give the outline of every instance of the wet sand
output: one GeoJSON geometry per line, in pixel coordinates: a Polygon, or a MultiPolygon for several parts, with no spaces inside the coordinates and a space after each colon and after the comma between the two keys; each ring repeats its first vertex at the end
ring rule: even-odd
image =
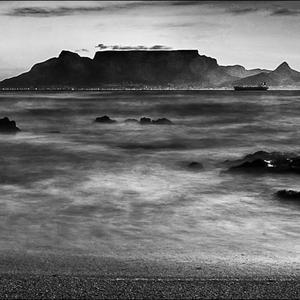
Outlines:
{"type": "Polygon", "coordinates": [[[261,265],[245,264],[237,265],[220,261],[181,262],[137,260],[128,260],[105,257],[78,255],[27,253],[10,253],[1,254],[0,289],[0,298],[96,298],[100,299],[115,298],[154,298],[158,299],[179,298],[191,298],[226,299],[230,298],[241,299],[300,299],[300,279],[298,266],[269,265],[267,264],[261,265]]]}

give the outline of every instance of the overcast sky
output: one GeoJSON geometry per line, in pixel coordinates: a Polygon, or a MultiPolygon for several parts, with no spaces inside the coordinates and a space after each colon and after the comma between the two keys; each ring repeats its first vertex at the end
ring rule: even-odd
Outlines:
{"type": "Polygon", "coordinates": [[[159,44],[157,48],[188,49],[198,49],[199,53],[216,58],[219,64],[224,65],[240,64],[248,68],[264,68],[273,69],[283,61],[287,61],[294,69],[300,70],[300,3],[295,1],[286,2],[271,1],[161,1],[56,1],[0,1],[0,79],[14,75],[29,69],[36,63],[58,55],[62,49],[76,51],[82,56],[94,57],[95,51],[113,48],[130,49],[130,47],[149,48],[159,44]]]}

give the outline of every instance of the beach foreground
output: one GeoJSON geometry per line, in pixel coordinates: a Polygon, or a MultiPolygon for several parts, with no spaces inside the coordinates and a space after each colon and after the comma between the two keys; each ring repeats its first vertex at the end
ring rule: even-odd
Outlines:
{"type": "Polygon", "coordinates": [[[299,299],[300,295],[299,291],[300,287],[299,280],[277,279],[243,280],[245,279],[216,279],[212,280],[208,279],[192,278],[185,279],[173,278],[113,278],[85,276],[44,276],[24,274],[25,275],[2,275],[0,280],[0,298],[7,298],[87,298],[91,299],[134,298],[142,299],[153,298],[161,299],[180,298],[235,299],[299,299]]]}
{"type": "Polygon", "coordinates": [[[250,299],[300,299],[300,277],[296,266],[256,265],[244,263],[234,265],[220,261],[211,262],[199,261],[198,263],[165,261],[120,260],[112,258],[78,255],[68,255],[25,253],[2,253],[1,258],[0,291],[0,298],[96,298],[100,299],[115,298],[169,298],[250,299]]]}

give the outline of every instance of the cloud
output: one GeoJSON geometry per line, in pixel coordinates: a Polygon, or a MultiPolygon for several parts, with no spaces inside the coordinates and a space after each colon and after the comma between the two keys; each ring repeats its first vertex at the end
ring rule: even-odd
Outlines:
{"type": "Polygon", "coordinates": [[[169,2],[172,4],[170,5],[177,6],[183,6],[198,5],[200,4],[201,5],[207,2],[208,1],[198,1],[196,0],[192,1],[186,0],[184,1],[173,1],[169,2]]]}
{"type": "Polygon", "coordinates": [[[295,16],[300,15],[300,9],[296,9],[282,8],[276,8],[278,9],[274,9],[271,13],[271,16],[295,16]]]}
{"type": "Polygon", "coordinates": [[[180,28],[191,27],[195,25],[199,25],[197,24],[202,23],[202,21],[194,20],[196,21],[190,22],[174,22],[160,23],[155,25],[155,27],[161,27],[162,25],[166,27],[173,28],[180,28]]]}
{"type": "Polygon", "coordinates": [[[155,45],[151,47],[150,46],[150,50],[164,50],[171,49],[171,47],[169,47],[162,45],[155,45]]]}
{"type": "Polygon", "coordinates": [[[105,8],[101,7],[58,7],[54,8],[46,7],[22,7],[18,8],[15,8],[8,12],[7,15],[21,17],[44,17],[63,16],[75,14],[77,13],[92,12],[102,11],[105,8]]]}
{"type": "Polygon", "coordinates": [[[116,3],[110,3],[104,6],[96,5],[98,6],[64,6],[52,7],[42,6],[44,7],[36,6],[20,7],[14,8],[5,13],[5,15],[20,17],[55,17],[72,15],[76,14],[80,14],[95,13],[105,11],[111,11],[123,9],[130,9],[151,4],[151,3],[144,1],[137,2],[121,3],[114,4],[116,3]]]}
{"type": "Polygon", "coordinates": [[[76,52],[89,52],[89,50],[85,48],[81,48],[83,49],[78,49],[74,51],[76,52]]]}
{"type": "Polygon", "coordinates": [[[99,48],[101,50],[109,49],[111,47],[103,44],[97,44],[99,45],[95,46],[95,48],[99,48]]]}
{"type": "Polygon", "coordinates": [[[2,13],[5,15],[20,17],[56,17],[73,15],[78,14],[88,14],[93,13],[123,10],[128,10],[146,6],[151,7],[157,6],[164,7],[172,6],[180,8],[181,7],[196,6],[200,7],[205,6],[211,9],[217,10],[221,9],[225,13],[236,15],[241,15],[253,13],[260,11],[268,11],[271,16],[295,16],[300,15],[300,11],[299,7],[279,7],[271,9],[270,5],[259,1],[255,2],[255,5],[249,6],[249,2],[240,2],[222,1],[182,0],[180,1],[134,1],[114,2],[99,1],[96,5],[92,5],[70,6],[66,5],[60,6],[47,5],[39,6],[24,6],[11,8],[6,12],[2,13]]]}
{"type": "Polygon", "coordinates": [[[99,44],[94,48],[98,48],[101,50],[108,50],[106,49],[115,50],[167,50],[171,49],[170,47],[162,45],[156,45],[149,47],[141,45],[135,46],[130,46],[112,45],[99,44]]]}
{"type": "Polygon", "coordinates": [[[253,13],[258,12],[264,12],[268,15],[275,16],[296,16],[300,15],[300,9],[299,5],[293,7],[290,2],[287,2],[280,5],[274,5],[276,4],[271,5],[267,3],[258,3],[253,7],[246,6],[241,2],[238,7],[231,7],[227,9],[227,12],[236,15],[241,15],[253,13]],[[289,5],[291,7],[286,7],[285,5],[289,5]]]}
{"type": "Polygon", "coordinates": [[[246,7],[244,8],[233,8],[228,11],[231,13],[237,15],[242,15],[251,13],[259,11],[259,9],[258,8],[254,8],[246,7]]]}
{"type": "Polygon", "coordinates": [[[168,3],[173,6],[180,6],[182,7],[187,6],[204,7],[208,8],[210,12],[214,11],[216,13],[221,13],[237,15],[241,15],[248,14],[260,11],[260,10],[264,10],[263,6],[259,3],[255,2],[255,6],[252,2],[252,7],[249,7],[249,3],[245,1],[246,2],[228,1],[223,0],[221,1],[204,1],[200,0],[196,1],[191,1],[188,0],[184,1],[172,1],[168,3]]]}

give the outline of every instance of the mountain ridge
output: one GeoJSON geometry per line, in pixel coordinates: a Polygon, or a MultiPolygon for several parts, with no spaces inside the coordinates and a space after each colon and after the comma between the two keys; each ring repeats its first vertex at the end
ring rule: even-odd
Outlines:
{"type": "Polygon", "coordinates": [[[233,82],[234,85],[253,85],[257,84],[261,82],[265,82],[270,86],[280,87],[283,86],[300,86],[300,72],[297,71],[292,69],[288,64],[288,63],[284,61],[284,62],[279,65],[276,69],[270,72],[262,72],[258,74],[241,79],[238,80],[233,82]]]}
{"type": "Polygon", "coordinates": [[[134,50],[122,51],[108,50],[96,52],[93,58],[83,57],[77,53],[66,50],[62,50],[58,56],[33,65],[29,71],[14,77],[6,79],[0,82],[0,88],[25,88],[86,87],[90,88],[111,85],[123,87],[128,85],[157,86],[194,86],[202,88],[228,87],[233,85],[250,84],[258,84],[263,81],[270,85],[276,85],[300,83],[300,73],[290,68],[287,62],[283,62],[273,71],[262,69],[247,69],[240,65],[220,66],[215,58],[199,54],[197,50],[191,50],[134,50]]]}

